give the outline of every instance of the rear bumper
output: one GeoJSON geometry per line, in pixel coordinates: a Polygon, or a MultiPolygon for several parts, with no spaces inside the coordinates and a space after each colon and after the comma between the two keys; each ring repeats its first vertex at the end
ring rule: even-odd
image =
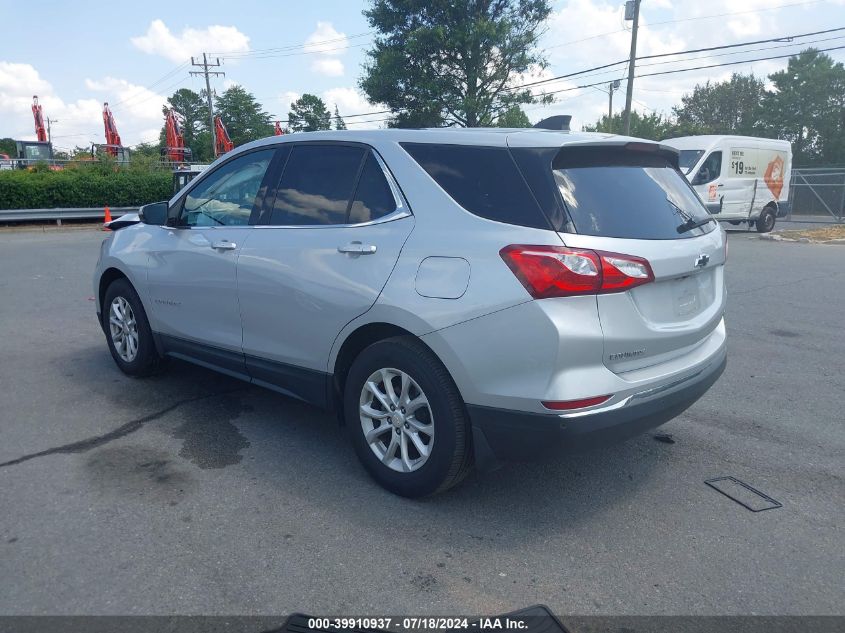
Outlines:
{"type": "Polygon", "coordinates": [[[530,461],[557,453],[580,452],[622,441],[666,422],[680,414],[696,401],[715,383],[726,367],[726,353],[723,347],[721,352],[704,367],[685,377],[630,396],[622,406],[580,414],[538,414],[473,405],[467,405],[472,427],[476,464],[482,470],[494,467],[500,462],[509,460],[530,461]]]}

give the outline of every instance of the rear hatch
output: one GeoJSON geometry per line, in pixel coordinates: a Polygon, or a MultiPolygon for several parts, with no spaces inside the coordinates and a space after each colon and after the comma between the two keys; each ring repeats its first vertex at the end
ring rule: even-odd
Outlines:
{"type": "Polygon", "coordinates": [[[721,228],[711,218],[679,170],[675,152],[659,144],[617,141],[609,143],[569,146],[557,150],[516,148],[511,151],[535,194],[567,247],[626,255],[648,260],[654,279],[622,292],[599,293],[596,297],[604,340],[604,363],[612,372],[623,373],[659,364],[683,356],[702,344],[719,324],[724,309],[725,295],[723,270],[725,259],[725,239],[721,228]]]}

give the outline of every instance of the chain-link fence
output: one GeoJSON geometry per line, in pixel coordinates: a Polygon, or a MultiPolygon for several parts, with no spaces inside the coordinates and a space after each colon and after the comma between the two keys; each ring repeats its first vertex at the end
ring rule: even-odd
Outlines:
{"type": "Polygon", "coordinates": [[[845,167],[819,167],[817,168],[798,168],[792,170],[789,199],[791,204],[787,220],[828,222],[832,221],[841,222],[845,221],[845,167]]]}

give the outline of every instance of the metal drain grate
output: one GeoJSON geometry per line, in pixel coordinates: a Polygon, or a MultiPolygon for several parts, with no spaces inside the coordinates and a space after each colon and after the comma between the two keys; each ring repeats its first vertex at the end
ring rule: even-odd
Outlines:
{"type": "Polygon", "coordinates": [[[729,498],[753,512],[758,512],[772,509],[781,508],[782,504],[764,493],[732,476],[708,479],[704,483],[729,498]]]}

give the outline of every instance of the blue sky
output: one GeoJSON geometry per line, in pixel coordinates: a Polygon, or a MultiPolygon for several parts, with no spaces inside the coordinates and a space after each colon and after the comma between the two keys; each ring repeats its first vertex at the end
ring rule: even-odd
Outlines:
{"type": "MultiPolygon", "coordinates": [[[[155,138],[161,125],[160,109],[165,97],[181,86],[199,90],[202,80],[188,76],[187,58],[208,51],[222,56],[227,77],[213,80],[217,91],[237,82],[256,95],[270,114],[285,118],[290,101],[306,91],[317,94],[345,115],[381,110],[356,90],[365,49],[372,37],[361,11],[365,3],[335,0],[303,2],[209,1],[200,4],[147,1],[108,4],[88,1],[27,3],[0,0],[0,21],[4,26],[4,45],[0,53],[0,136],[32,138],[31,96],[38,93],[46,115],[57,121],[53,126],[54,144],[65,148],[103,141],[102,101],[110,102],[125,145],[155,138]]],[[[639,54],[653,54],[823,30],[845,25],[845,0],[747,0],[741,4],[730,0],[689,1],[643,0],[639,54]]],[[[529,76],[528,80],[559,75],[626,58],[630,39],[622,19],[622,2],[598,0],[557,0],[542,41],[550,66],[529,76]]],[[[640,79],[635,84],[635,109],[665,112],[697,83],[725,78],[733,71],[767,74],[785,66],[785,59],[640,79]]],[[[574,127],[596,120],[607,108],[607,95],[595,87],[559,93],[555,105],[527,107],[531,120],[558,113],[574,114],[574,127]]],[[[649,72],[795,52],[802,47],[797,44],[758,44],[776,49],[681,61],[649,68],[649,72]]],[[[622,65],[604,73],[548,85],[556,90],[625,76],[622,65]]],[[[818,47],[845,46],[844,31],[812,37],[818,47]]],[[[380,127],[383,115],[358,118],[352,127],[380,127]]],[[[624,84],[614,101],[617,111],[624,103],[624,84]]],[[[838,60],[845,61],[845,49],[829,53],[838,60]]]]}

